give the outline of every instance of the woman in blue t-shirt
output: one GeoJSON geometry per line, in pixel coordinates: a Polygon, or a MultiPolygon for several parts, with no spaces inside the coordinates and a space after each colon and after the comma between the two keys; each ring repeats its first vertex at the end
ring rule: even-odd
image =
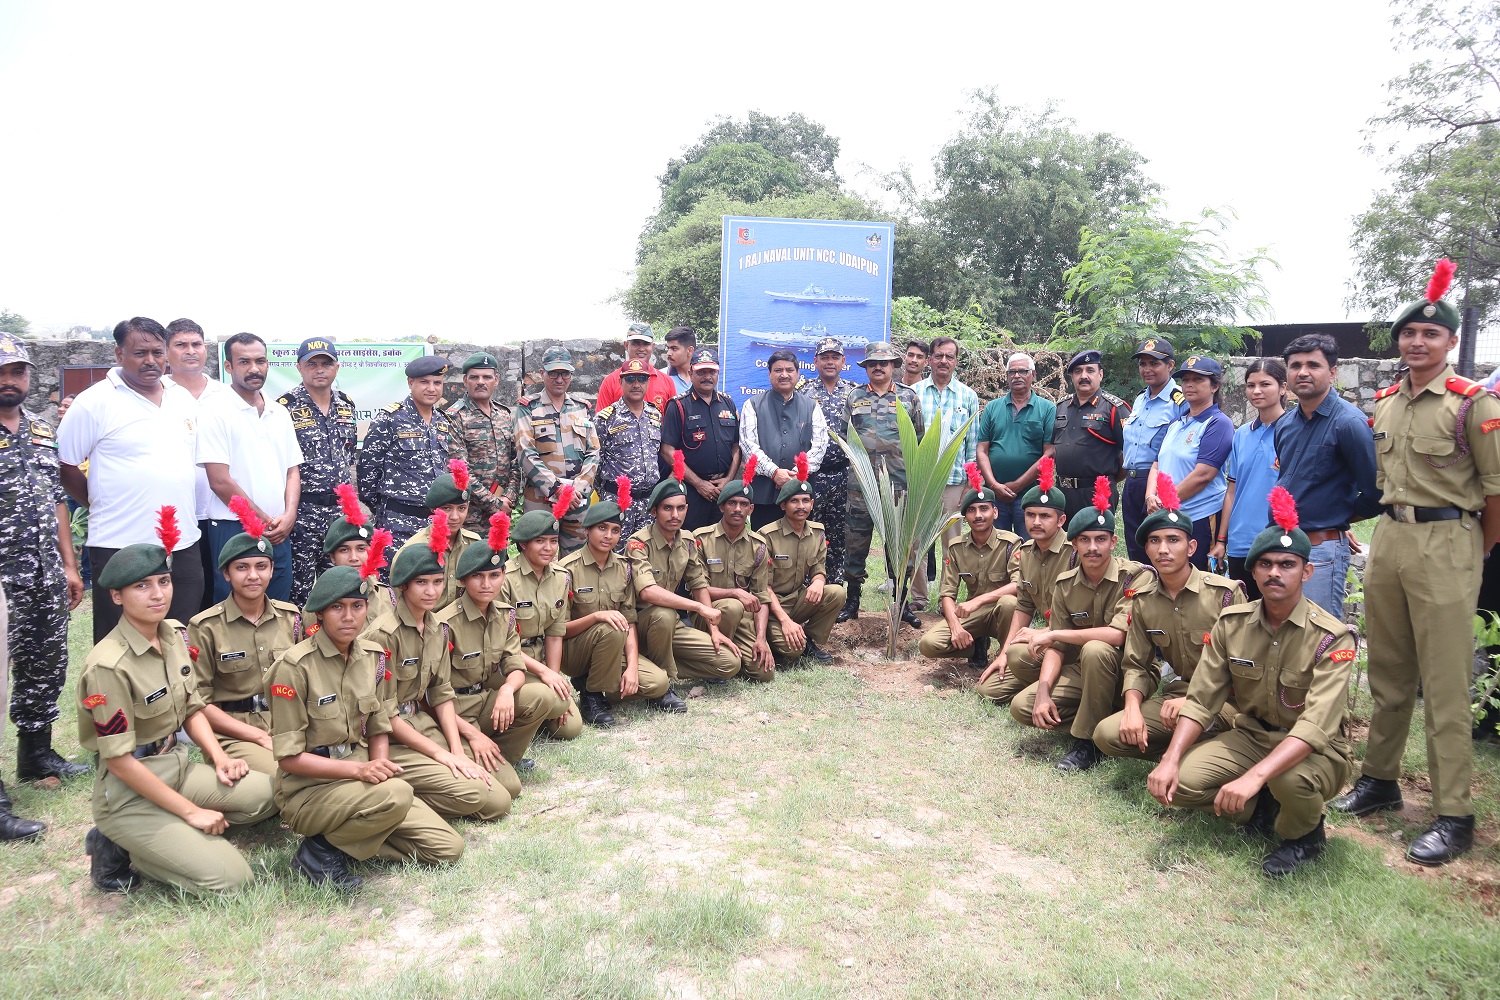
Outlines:
{"type": "Polygon", "coordinates": [[[1244,560],[1256,535],[1270,522],[1267,497],[1278,478],[1274,437],[1275,425],[1285,412],[1286,368],[1279,358],[1262,358],[1251,362],[1246,371],[1245,383],[1247,400],[1257,410],[1257,418],[1235,430],[1229,459],[1225,469],[1227,484],[1218,531],[1210,555],[1215,559],[1227,557],[1230,576],[1244,584],[1248,597],[1253,601],[1261,596],[1244,560]]]}
{"type": "Polygon", "coordinates": [[[1190,355],[1173,374],[1190,409],[1169,426],[1147,480],[1146,509],[1148,514],[1161,508],[1156,492],[1157,473],[1164,472],[1173,479],[1182,503],[1181,509],[1194,523],[1194,543],[1190,562],[1201,569],[1208,569],[1209,548],[1216,535],[1226,484],[1223,467],[1229,455],[1234,433],[1233,423],[1219,409],[1219,390],[1223,370],[1220,362],[1202,355],[1190,355]]]}

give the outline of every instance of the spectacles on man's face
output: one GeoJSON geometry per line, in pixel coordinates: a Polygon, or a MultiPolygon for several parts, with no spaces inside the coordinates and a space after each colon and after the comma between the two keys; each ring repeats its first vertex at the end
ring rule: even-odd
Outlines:
{"type": "Polygon", "coordinates": [[[641,375],[622,376],[621,382],[628,384],[643,384],[650,381],[649,376],[641,375]]]}
{"type": "Polygon", "coordinates": [[[1019,369],[1011,368],[1006,371],[1011,375],[1026,375],[1031,373],[1032,369],[1023,368],[1019,369]]]}
{"type": "Polygon", "coordinates": [[[866,363],[866,368],[888,368],[893,366],[894,362],[886,360],[880,361],[871,361],[866,363]]]}

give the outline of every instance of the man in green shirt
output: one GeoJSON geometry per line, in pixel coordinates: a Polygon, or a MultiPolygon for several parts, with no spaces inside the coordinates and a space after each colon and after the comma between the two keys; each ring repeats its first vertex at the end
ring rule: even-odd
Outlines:
{"type": "Polygon", "coordinates": [[[987,485],[998,494],[999,513],[994,524],[997,528],[1026,537],[1025,518],[1021,498],[1036,479],[1039,463],[1044,454],[1052,454],[1051,438],[1056,416],[1056,404],[1034,392],[1035,363],[1029,355],[1017,351],[1007,361],[1007,377],[1010,393],[987,404],[980,417],[976,459],[987,485]]]}

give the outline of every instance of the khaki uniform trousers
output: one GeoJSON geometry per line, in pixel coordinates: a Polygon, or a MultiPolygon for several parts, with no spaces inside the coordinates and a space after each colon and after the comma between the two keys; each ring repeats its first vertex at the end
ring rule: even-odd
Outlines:
{"type": "MultiPolygon", "coordinates": [[[[254,742],[241,740],[219,735],[217,739],[222,750],[232,758],[246,761],[252,770],[274,777],[279,771],[272,752],[254,742]]],[[[227,713],[237,721],[269,732],[270,718],[269,713],[236,713],[227,713]]]]}
{"type": "MultiPolygon", "coordinates": [[[[496,742],[506,762],[491,772],[491,776],[506,789],[513,799],[521,794],[522,784],[514,766],[524,754],[536,732],[550,717],[556,718],[562,711],[562,703],[547,686],[539,682],[528,682],[515,694],[515,716],[510,727],[503,732],[496,732],[492,722],[494,706],[498,691],[483,691],[475,695],[455,695],[455,709],[459,716],[474,725],[496,742]]],[[[472,747],[465,743],[465,754],[474,760],[472,747]]]]}
{"type": "MultiPolygon", "coordinates": [[[[844,585],[826,584],[820,604],[811,604],[806,601],[806,588],[800,589],[796,600],[789,608],[784,600],[783,607],[794,622],[803,626],[809,640],[820,646],[827,644],[838,614],[844,605],[846,593],[844,585]]],[[[768,641],[774,654],[782,656],[791,655],[781,623],[772,615],[767,628],[768,641]]]]}
{"type": "Polygon", "coordinates": [[[585,690],[603,694],[613,703],[627,700],[660,698],[667,693],[671,683],[666,671],[638,651],[637,666],[639,684],[637,693],[629,699],[622,699],[620,692],[624,668],[627,634],[604,623],[598,623],[566,641],[563,650],[562,672],[571,678],[583,677],[585,690]]]}
{"type": "Polygon", "coordinates": [[[1423,699],[1427,761],[1436,815],[1471,816],[1472,738],[1473,620],[1483,568],[1481,523],[1472,518],[1414,524],[1399,523],[1384,515],[1378,517],[1364,580],[1369,657],[1368,680],[1374,703],[1362,773],[1375,779],[1398,779],[1419,683],[1423,699]]]}
{"type": "MultiPolygon", "coordinates": [[[[276,799],[285,822],[299,837],[324,836],[331,844],[360,862],[377,856],[392,861],[412,861],[422,864],[440,864],[454,861],[463,854],[464,840],[426,804],[416,797],[411,785],[398,776],[373,785],[356,779],[320,780],[282,774],[277,781],[276,799]]],[[[346,760],[362,763],[369,761],[368,749],[359,746],[346,760]]]]}
{"type": "Polygon", "coordinates": [[[643,653],[666,670],[673,683],[680,678],[732,678],[741,671],[741,658],[713,645],[707,632],[682,623],[676,610],[651,605],[642,617],[638,612],[638,638],[644,638],[643,653]]]}
{"type": "MultiPolygon", "coordinates": [[[[977,640],[985,638],[1003,640],[1007,634],[1016,604],[1016,598],[1011,595],[1004,597],[962,620],[960,624],[977,640]]],[[[952,645],[952,635],[948,623],[944,620],[924,631],[919,640],[919,653],[930,658],[968,657],[974,648],[958,649],[952,645]]]]}
{"type": "MultiPolygon", "coordinates": [[[[758,681],[768,681],[774,679],[774,671],[760,668],[755,662],[753,652],[756,636],[755,615],[748,613],[740,600],[732,598],[726,598],[713,601],[713,606],[722,612],[721,633],[731,638],[740,652],[741,675],[748,679],[758,681]]],[[[706,633],[708,627],[695,615],[699,629],[706,633]]],[[[767,640],[769,645],[770,630],[768,625],[767,640]]]]}
{"type": "MultiPolygon", "coordinates": [[[[1248,715],[1239,717],[1248,728],[1232,729],[1195,744],[1184,754],[1179,770],[1179,786],[1174,796],[1174,806],[1211,811],[1219,787],[1240,777],[1272,751],[1287,734],[1263,731],[1248,715]]],[[[1301,837],[1315,829],[1323,816],[1325,803],[1340,791],[1350,775],[1349,762],[1331,748],[1322,753],[1314,753],[1267,784],[1266,788],[1281,806],[1275,828],[1277,835],[1286,840],[1301,837]]],[[[1242,826],[1252,817],[1256,803],[1252,798],[1239,813],[1228,818],[1242,826]]]]}
{"type": "MultiPolygon", "coordinates": [[[[1185,696],[1189,686],[1188,682],[1177,677],[1160,690],[1157,695],[1144,701],[1141,710],[1147,731],[1148,747],[1143,753],[1137,744],[1123,742],[1119,734],[1124,712],[1118,712],[1105,719],[1096,727],[1093,738],[1100,751],[1111,756],[1153,760],[1159,760],[1170,742],[1173,732],[1164,725],[1161,716],[1162,704],[1169,699],[1185,696]]],[[[1237,712],[1228,702],[1212,727],[1200,734],[1199,741],[1230,727],[1237,712]]]]}
{"type": "MultiPolygon", "coordinates": [[[[253,873],[237,848],[221,836],[207,835],[141,796],[112,774],[101,760],[94,785],[92,805],[95,824],[102,833],[129,853],[133,865],[142,875],[196,893],[235,890],[253,881],[253,873]]],[[[213,767],[191,762],[186,747],[179,748],[141,761],[159,779],[199,807],[221,811],[231,826],[252,825],[274,816],[277,810],[269,776],[252,771],[230,787],[219,782],[213,767]]]]}
{"type": "MultiPolygon", "coordinates": [[[[1050,694],[1063,724],[1071,723],[1070,734],[1079,739],[1092,739],[1099,723],[1119,709],[1122,703],[1122,648],[1098,641],[1090,641],[1081,646],[1062,646],[1063,662],[1061,673],[1050,694]]],[[[1024,725],[1031,726],[1037,688],[1035,681],[1014,697],[1010,704],[1012,718],[1024,725]]]]}
{"type": "Polygon", "coordinates": [[[1040,672],[1040,662],[1031,657],[1027,643],[1014,643],[1006,648],[1007,664],[1004,676],[995,673],[975,687],[977,692],[1003,706],[1011,703],[1015,697],[1028,687],[1038,681],[1040,672]]]}
{"type": "MultiPolygon", "coordinates": [[[[456,776],[449,767],[393,739],[390,746],[390,759],[403,768],[400,778],[442,818],[451,819],[464,817],[486,821],[499,819],[509,813],[512,805],[511,795],[500,781],[487,785],[481,780],[456,776]]],[[[434,719],[424,711],[419,710],[405,720],[440,747],[447,747],[447,741],[434,719]]]]}

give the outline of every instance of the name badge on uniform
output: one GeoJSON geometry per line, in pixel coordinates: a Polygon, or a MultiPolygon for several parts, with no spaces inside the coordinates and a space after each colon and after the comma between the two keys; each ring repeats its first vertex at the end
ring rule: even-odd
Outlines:
{"type": "Polygon", "coordinates": [[[529,601],[521,601],[516,604],[516,608],[529,608],[533,607],[533,602],[529,601]]]}
{"type": "Polygon", "coordinates": [[[461,656],[461,660],[466,660],[481,655],[481,651],[475,651],[473,652],[464,654],[461,656]]]}
{"type": "Polygon", "coordinates": [[[1146,629],[1146,633],[1151,636],[1165,636],[1165,631],[1158,629],[1146,629]]]}
{"type": "Polygon", "coordinates": [[[554,605],[555,608],[561,608],[564,603],[563,599],[559,598],[554,605]]]}
{"type": "Polygon", "coordinates": [[[773,555],[773,558],[777,560],[788,560],[791,558],[790,554],[784,554],[778,553],[773,555]]]}
{"type": "Polygon", "coordinates": [[[145,704],[151,704],[167,694],[169,688],[163,687],[146,696],[144,700],[145,704]]]}
{"type": "Polygon", "coordinates": [[[337,700],[338,696],[336,693],[323,696],[317,700],[317,706],[324,706],[332,703],[337,700]]]}
{"type": "Polygon", "coordinates": [[[1373,440],[1380,440],[1384,439],[1388,436],[1387,432],[1382,431],[1374,433],[1373,440]]]}
{"type": "Polygon", "coordinates": [[[244,659],[247,654],[245,651],[236,651],[238,652],[222,653],[219,658],[223,662],[244,659]]]}
{"type": "Polygon", "coordinates": [[[1240,666],[1251,667],[1255,666],[1255,662],[1253,660],[1234,657],[1230,657],[1229,662],[1240,666]]]}
{"type": "Polygon", "coordinates": [[[420,657],[413,657],[411,658],[406,658],[402,660],[402,666],[417,665],[420,661],[420,657]]]}
{"type": "Polygon", "coordinates": [[[1020,581],[1020,585],[1028,589],[1032,589],[1034,585],[1032,581],[1024,580],[1024,579],[1020,581]]]}
{"type": "Polygon", "coordinates": [[[1086,619],[1086,618],[1090,617],[1090,612],[1086,611],[1082,612],[1072,613],[1068,616],[1072,620],[1086,619]]]}
{"type": "Polygon", "coordinates": [[[706,561],[707,565],[723,565],[723,560],[719,558],[708,558],[706,561]]]}
{"type": "Polygon", "coordinates": [[[959,570],[958,574],[961,578],[964,577],[969,577],[973,576],[973,573],[966,571],[959,570]]]}
{"type": "Polygon", "coordinates": [[[594,591],[594,587],[580,587],[575,590],[576,594],[588,594],[594,591]]]}

